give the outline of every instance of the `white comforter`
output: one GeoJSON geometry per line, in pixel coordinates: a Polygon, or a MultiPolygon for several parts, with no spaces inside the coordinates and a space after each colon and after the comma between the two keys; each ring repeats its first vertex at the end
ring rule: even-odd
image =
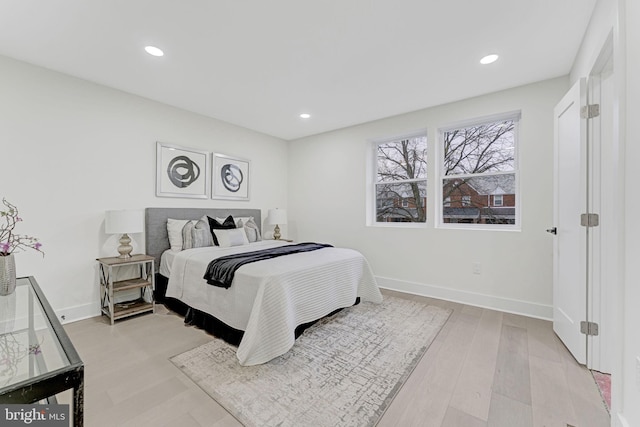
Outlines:
{"type": "Polygon", "coordinates": [[[287,352],[295,343],[295,326],[319,319],[337,309],[351,306],[358,296],[364,301],[381,302],[382,297],[372,272],[365,258],[358,251],[342,248],[324,248],[316,251],[294,254],[248,264],[238,269],[231,287],[226,289],[207,284],[203,278],[207,265],[212,259],[229,254],[257,250],[282,245],[281,241],[264,241],[230,248],[211,247],[192,249],[172,254],[173,260],[170,264],[170,276],[166,296],[178,299],[192,307],[215,316],[230,326],[245,332],[237,351],[238,361],[243,365],[254,365],[264,363],[287,352]]]}

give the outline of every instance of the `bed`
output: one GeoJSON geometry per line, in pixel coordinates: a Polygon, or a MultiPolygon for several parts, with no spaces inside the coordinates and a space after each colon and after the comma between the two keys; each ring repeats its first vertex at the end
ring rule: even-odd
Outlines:
{"type": "Polygon", "coordinates": [[[210,260],[222,256],[271,248],[281,248],[289,243],[284,241],[264,240],[229,247],[227,242],[220,242],[222,246],[205,246],[180,251],[171,249],[167,227],[167,220],[195,220],[208,217],[222,219],[230,215],[234,218],[253,218],[259,229],[261,222],[261,210],[252,209],[146,208],[145,234],[146,252],[155,258],[158,272],[156,299],[184,316],[186,320],[239,347],[236,353],[240,364],[246,366],[264,363],[287,352],[294,344],[296,337],[309,325],[322,318],[354,304],[361,300],[379,303],[382,297],[367,261],[360,253],[352,249],[328,247],[247,264],[237,270],[229,288],[211,286],[203,277],[210,260]]]}

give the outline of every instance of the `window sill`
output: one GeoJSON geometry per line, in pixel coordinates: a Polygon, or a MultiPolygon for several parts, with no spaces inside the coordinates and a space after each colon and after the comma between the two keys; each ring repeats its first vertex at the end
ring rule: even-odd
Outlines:
{"type": "Polygon", "coordinates": [[[427,223],[419,223],[415,222],[407,223],[387,223],[383,222],[379,223],[377,222],[375,223],[367,224],[367,227],[376,228],[410,228],[414,229],[419,228],[423,229],[424,228],[429,228],[427,223]]]}
{"type": "Polygon", "coordinates": [[[481,231],[517,232],[521,232],[521,227],[514,225],[481,225],[471,224],[467,225],[461,224],[440,224],[435,227],[436,229],[455,230],[461,230],[468,231],[472,230],[481,231]]]}

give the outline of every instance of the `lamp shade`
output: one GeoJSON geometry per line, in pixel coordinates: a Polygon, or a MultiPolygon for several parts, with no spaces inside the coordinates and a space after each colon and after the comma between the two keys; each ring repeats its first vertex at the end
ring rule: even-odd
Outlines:
{"type": "Polygon", "coordinates": [[[286,210],[282,209],[269,209],[268,214],[268,218],[269,224],[274,225],[281,224],[279,225],[286,224],[287,224],[287,215],[286,210]]]}
{"type": "Polygon", "coordinates": [[[105,233],[110,234],[140,233],[144,231],[144,220],[142,211],[138,210],[111,210],[105,212],[105,233]]]}

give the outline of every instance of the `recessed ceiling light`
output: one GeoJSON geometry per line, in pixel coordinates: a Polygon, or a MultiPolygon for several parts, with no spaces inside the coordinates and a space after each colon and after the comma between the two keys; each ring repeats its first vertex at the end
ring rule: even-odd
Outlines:
{"type": "Polygon", "coordinates": [[[144,48],[147,53],[153,56],[155,56],[159,57],[164,55],[164,52],[160,49],[154,46],[147,46],[144,48]]]}
{"type": "Polygon", "coordinates": [[[301,115],[300,113],[300,118],[307,119],[311,117],[311,115],[307,113],[302,113],[301,115]]]}
{"type": "Polygon", "coordinates": [[[491,55],[484,56],[480,61],[481,64],[485,65],[490,64],[496,61],[499,57],[497,54],[489,54],[491,55]]]}

